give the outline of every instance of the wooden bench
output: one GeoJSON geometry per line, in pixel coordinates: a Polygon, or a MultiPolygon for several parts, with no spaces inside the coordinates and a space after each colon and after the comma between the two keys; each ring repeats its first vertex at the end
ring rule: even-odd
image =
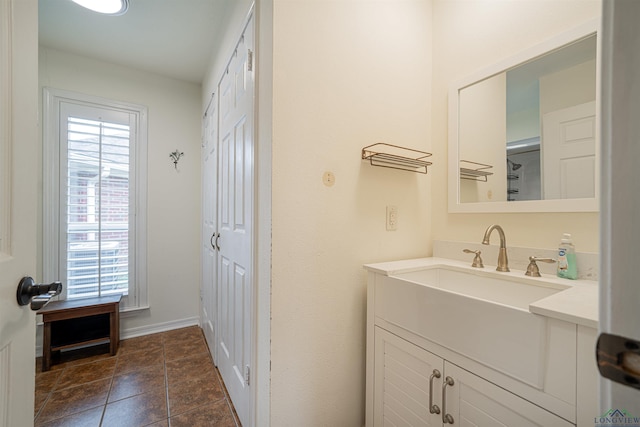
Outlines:
{"type": "Polygon", "coordinates": [[[42,372],[47,371],[51,368],[52,354],[57,351],[85,346],[109,343],[110,354],[115,356],[119,343],[119,306],[121,295],[92,298],[51,302],[36,313],[42,314],[44,326],[43,335],[43,345],[42,372]]]}

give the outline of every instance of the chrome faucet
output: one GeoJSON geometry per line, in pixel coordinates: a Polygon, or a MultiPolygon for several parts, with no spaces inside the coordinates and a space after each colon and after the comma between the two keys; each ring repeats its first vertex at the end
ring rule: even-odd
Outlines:
{"type": "Polygon", "coordinates": [[[508,260],[506,246],[506,240],[504,232],[500,225],[490,225],[486,230],[482,242],[485,245],[489,245],[489,241],[491,233],[495,229],[498,231],[500,239],[500,245],[497,266],[496,270],[503,272],[509,272],[508,264],[508,260]]]}

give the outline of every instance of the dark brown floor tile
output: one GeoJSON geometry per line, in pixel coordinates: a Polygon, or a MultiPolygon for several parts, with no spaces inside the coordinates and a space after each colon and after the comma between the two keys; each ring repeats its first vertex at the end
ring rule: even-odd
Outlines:
{"type": "Polygon", "coordinates": [[[185,328],[173,330],[162,333],[163,339],[165,345],[173,345],[171,344],[202,338],[203,336],[202,330],[197,326],[193,326],[185,328]]]}
{"type": "Polygon", "coordinates": [[[219,382],[214,373],[207,375],[198,377],[198,378],[169,385],[168,389],[169,403],[169,412],[171,416],[178,415],[196,408],[206,402],[214,402],[221,400],[225,397],[219,382]]]}
{"type": "Polygon", "coordinates": [[[41,358],[36,359],[36,392],[34,406],[35,427],[97,427],[101,424],[107,427],[147,426],[155,427],[206,426],[235,427],[240,425],[229,401],[222,380],[213,364],[201,329],[195,326],[121,341],[117,357],[110,356],[107,351],[108,347],[103,345],[55,354],[51,368],[48,372],[41,372],[41,358]]]}
{"type": "Polygon", "coordinates": [[[190,411],[170,418],[171,427],[206,427],[210,426],[221,427],[237,427],[236,423],[226,400],[221,400],[212,404],[206,404],[190,411]]]}
{"type": "MultiPolygon", "coordinates": [[[[75,366],[83,364],[90,363],[112,357],[109,352],[109,343],[89,347],[61,352],[54,352],[51,359],[50,371],[53,371],[67,368],[71,366],[75,366]]],[[[41,372],[41,358],[37,358],[37,368],[36,372],[41,372]]]]}
{"type": "Polygon", "coordinates": [[[123,373],[158,365],[162,365],[164,362],[164,357],[162,348],[156,349],[144,352],[131,352],[118,357],[118,362],[116,368],[115,374],[119,375],[123,373]]]}
{"type": "Polygon", "coordinates": [[[188,341],[181,342],[179,345],[165,345],[165,358],[167,361],[174,360],[203,353],[208,353],[208,349],[203,338],[198,338],[188,341]]]}
{"type": "Polygon", "coordinates": [[[36,390],[35,394],[34,409],[34,416],[37,416],[38,412],[41,410],[45,403],[49,395],[49,392],[36,390]]]}
{"type": "Polygon", "coordinates": [[[53,390],[56,383],[64,371],[61,369],[44,372],[36,373],[35,387],[36,391],[45,392],[49,392],[53,390]]]}
{"type": "Polygon", "coordinates": [[[214,367],[208,353],[202,353],[194,356],[166,362],[167,380],[169,385],[182,381],[194,379],[214,372],[214,367]]]}
{"type": "Polygon", "coordinates": [[[61,418],[42,424],[35,424],[39,427],[99,427],[101,420],[104,407],[100,406],[93,409],[61,418]]]}
{"type": "Polygon", "coordinates": [[[65,368],[55,386],[55,390],[59,390],[70,387],[99,380],[105,378],[110,378],[113,376],[117,359],[114,357],[109,358],[65,368]]]}
{"type": "Polygon", "coordinates": [[[107,404],[102,423],[102,427],[134,427],[145,426],[155,422],[164,420],[168,418],[166,400],[166,393],[164,389],[152,392],[139,395],[107,404]]]}
{"type": "Polygon", "coordinates": [[[147,351],[157,349],[162,347],[163,343],[162,334],[158,333],[159,334],[154,334],[137,337],[124,340],[120,341],[118,352],[118,356],[132,352],[139,351],[147,351]]]}
{"type": "MultiPolygon", "coordinates": [[[[42,357],[37,357],[36,360],[36,374],[38,374],[43,373],[42,368],[42,357]]],[[[64,366],[58,363],[59,364],[52,364],[47,372],[47,373],[50,372],[64,369],[64,366]]]]}
{"type": "Polygon", "coordinates": [[[44,423],[100,406],[105,404],[111,381],[111,377],[93,382],[52,392],[49,398],[42,409],[36,420],[36,424],[44,423]]]}
{"type": "Polygon", "coordinates": [[[119,400],[155,390],[165,390],[165,374],[163,365],[156,365],[148,368],[123,373],[114,377],[108,399],[109,403],[119,400]]]}

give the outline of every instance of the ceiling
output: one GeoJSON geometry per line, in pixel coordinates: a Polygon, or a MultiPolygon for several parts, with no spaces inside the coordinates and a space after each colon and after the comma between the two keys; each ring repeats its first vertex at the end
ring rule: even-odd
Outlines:
{"type": "Polygon", "coordinates": [[[225,30],[233,0],[130,0],[128,12],[120,16],[106,16],[87,10],[69,0],[39,0],[39,41],[40,45],[106,61],[198,84],[202,82],[209,62],[225,30]]]}

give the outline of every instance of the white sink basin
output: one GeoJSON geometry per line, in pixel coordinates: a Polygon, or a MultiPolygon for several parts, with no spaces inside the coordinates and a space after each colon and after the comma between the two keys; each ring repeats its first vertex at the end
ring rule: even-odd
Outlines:
{"type": "Polygon", "coordinates": [[[506,305],[528,311],[530,304],[568,288],[568,286],[547,283],[534,279],[505,276],[501,273],[478,270],[477,272],[461,270],[456,270],[451,267],[446,268],[438,267],[403,273],[395,274],[391,277],[395,277],[470,297],[506,305]]]}
{"type": "Polygon", "coordinates": [[[406,330],[539,389],[543,387],[546,348],[549,344],[551,327],[546,318],[529,312],[529,304],[569,288],[558,284],[508,273],[483,270],[471,270],[450,266],[439,265],[414,271],[383,276],[376,283],[375,294],[376,313],[380,313],[387,323],[406,330]]]}

